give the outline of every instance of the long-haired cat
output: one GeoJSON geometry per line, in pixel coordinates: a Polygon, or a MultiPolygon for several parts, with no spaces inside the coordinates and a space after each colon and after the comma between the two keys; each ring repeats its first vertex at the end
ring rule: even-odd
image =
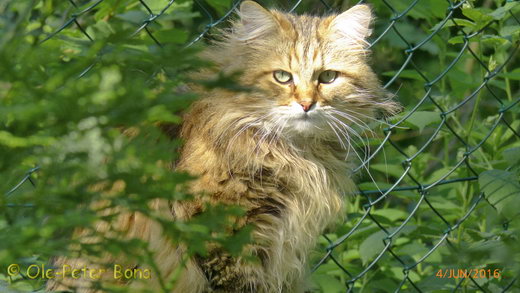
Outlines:
{"type": "MultiPolygon", "coordinates": [[[[368,64],[367,38],[370,34],[371,10],[367,5],[358,5],[341,14],[322,17],[284,13],[276,10],[267,10],[253,1],[244,1],[238,11],[238,17],[204,55],[216,64],[216,70],[203,73],[206,77],[214,73],[240,73],[236,82],[250,91],[236,92],[220,89],[201,91],[201,99],[194,103],[185,117],[181,132],[185,142],[177,168],[199,177],[189,187],[194,194],[205,194],[193,200],[168,203],[156,202],[157,208],[165,210],[173,221],[187,219],[203,211],[204,203],[238,204],[248,212],[243,222],[253,226],[253,243],[246,249],[260,261],[253,262],[231,257],[217,249],[210,251],[210,257],[196,257],[189,260],[174,289],[178,293],[221,292],[303,292],[307,289],[308,257],[317,239],[326,227],[342,218],[342,197],[355,189],[350,172],[356,164],[353,141],[357,135],[355,125],[363,127],[377,116],[392,114],[398,105],[391,101],[368,64]]],[[[184,248],[172,247],[155,224],[145,218],[133,215],[121,220],[121,225],[128,227],[129,235],[147,240],[156,252],[161,274],[168,276],[179,266],[184,248]]],[[[83,261],[60,258],[57,265],[83,261]]],[[[59,284],[50,282],[49,289],[61,288],[59,284]]],[[[73,282],[62,286],[75,286],[73,282]]]]}

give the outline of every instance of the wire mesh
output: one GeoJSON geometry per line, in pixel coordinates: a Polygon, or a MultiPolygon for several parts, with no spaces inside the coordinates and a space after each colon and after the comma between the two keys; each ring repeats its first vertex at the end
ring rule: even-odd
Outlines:
{"type": "MultiPolygon", "coordinates": [[[[391,15],[386,19],[379,18],[370,48],[377,53],[384,46],[380,43],[391,34],[401,43],[403,62],[387,79],[384,87],[399,96],[399,89],[406,86],[410,76],[423,82],[423,91],[417,93],[418,101],[403,115],[389,121],[377,144],[355,171],[363,174],[373,169],[372,164],[388,152],[396,155],[391,160],[400,163],[402,170],[393,171],[384,189],[376,184],[361,184],[358,196],[360,211],[349,216],[346,230],[329,232],[325,236],[324,253],[317,259],[312,272],[319,271],[320,267],[333,265],[339,268],[346,292],[356,291],[365,282],[368,275],[383,268],[385,263],[392,262],[401,272],[390,272],[399,282],[379,291],[395,291],[428,292],[432,290],[425,287],[424,278],[418,278],[417,270],[425,270],[429,261],[440,247],[455,247],[450,238],[478,208],[486,205],[496,209],[495,204],[485,194],[474,187],[479,177],[474,158],[481,148],[497,129],[503,128],[515,139],[519,140],[520,134],[513,124],[511,112],[520,102],[520,97],[505,98],[498,94],[492,84],[496,78],[516,56],[518,44],[514,44],[503,62],[492,67],[482,60],[481,54],[471,44],[472,39],[485,34],[490,24],[468,34],[460,20],[461,8],[467,1],[444,0],[446,7],[445,14],[438,24],[425,30],[430,32],[418,39],[399,25],[412,15],[419,4],[420,0],[400,2],[385,0],[365,1],[386,12],[375,11],[376,15],[391,15]],[[443,83],[463,56],[471,56],[474,69],[482,72],[480,82],[468,88],[454,100],[447,101],[441,97],[449,91],[443,83]],[[474,107],[473,111],[479,111],[477,106],[484,90],[491,99],[485,101],[488,108],[488,131],[475,143],[469,142],[468,133],[462,133],[456,124],[459,116],[469,112],[467,107],[474,107]],[[348,251],[350,240],[363,231],[375,227],[379,233],[377,250],[363,263],[349,264],[337,251],[348,251]],[[424,248],[415,257],[411,257],[411,252],[396,249],[395,243],[401,241],[413,226],[420,225],[419,220],[424,213],[428,213],[429,218],[423,225],[436,224],[431,243],[423,243],[424,248]],[[446,188],[467,183],[466,203],[463,217],[454,218],[440,211],[435,193],[439,188],[446,188]],[[441,69],[421,68],[420,51],[428,49],[429,44],[439,40],[446,42],[458,38],[453,44],[459,51],[441,69]],[[423,145],[410,149],[403,138],[409,131],[406,123],[425,108],[438,116],[431,124],[426,126],[429,130],[419,132],[423,145]],[[386,223],[374,211],[381,208],[398,206],[408,196],[407,206],[400,209],[407,213],[398,225],[386,223]],[[444,156],[447,163],[442,169],[437,163],[426,166],[417,163],[418,158],[428,154],[444,156]],[[423,174],[436,172],[436,177],[426,182],[423,174]],[[438,147],[441,136],[447,142],[444,149],[438,147]]],[[[49,40],[67,29],[77,29],[90,41],[95,41],[80,20],[92,14],[103,0],[81,2],[69,0],[72,12],[61,25],[41,42],[49,40]]],[[[146,11],[147,17],[141,20],[131,37],[144,33],[160,48],[161,44],[150,25],[169,12],[175,0],[164,1],[164,6],[159,10],[150,8],[146,0],[138,0],[138,4],[146,11]]],[[[234,1],[226,12],[217,17],[204,1],[194,0],[203,18],[207,18],[207,23],[185,46],[190,46],[199,41],[214,27],[226,21],[241,1],[234,1]]],[[[469,289],[489,292],[478,278],[469,275],[454,279],[451,285],[441,284],[437,289],[462,290],[464,284],[469,289]]],[[[279,1],[279,5],[292,12],[303,7],[332,11],[340,9],[332,2],[320,1],[302,6],[303,0],[289,2],[279,1]]],[[[496,285],[496,292],[512,290],[517,278],[501,279],[496,285]]],[[[38,168],[34,168],[8,193],[8,197],[26,183],[35,184],[32,175],[38,168]]],[[[79,73],[79,77],[84,76],[96,66],[92,64],[79,73]]],[[[511,18],[520,25],[520,20],[508,9],[511,18]]],[[[507,231],[507,223],[514,219],[504,219],[503,229],[507,231]]]]}

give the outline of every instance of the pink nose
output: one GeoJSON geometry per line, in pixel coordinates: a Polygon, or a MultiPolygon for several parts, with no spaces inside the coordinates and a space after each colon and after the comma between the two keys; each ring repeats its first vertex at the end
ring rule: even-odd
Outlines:
{"type": "Polygon", "coordinates": [[[315,103],[316,102],[312,102],[302,101],[303,102],[299,102],[299,103],[302,107],[304,111],[304,112],[308,112],[310,109],[315,103]]]}

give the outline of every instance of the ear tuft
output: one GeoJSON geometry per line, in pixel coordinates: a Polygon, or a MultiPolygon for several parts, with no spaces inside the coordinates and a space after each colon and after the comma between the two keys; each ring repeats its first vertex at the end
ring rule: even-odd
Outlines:
{"type": "Polygon", "coordinates": [[[362,4],[354,6],[348,10],[337,16],[333,19],[330,25],[330,30],[341,37],[349,39],[356,44],[366,44],[366,38],[370,36],[371,32],[370,25],[373,19],[372,13],[370,7],[367,5],[362,4]]]}
{"type": "Polygon", "coordinates": [[[257,38],[265,35],[271,32],[277,26],[277,22],[272,13],[267,10],[257,3],[256,2],[247,0],[241,3],[238,13],[240,20],[239,24],[237,28],[237,33],[240,40],[249,40],[257,38]]]}

